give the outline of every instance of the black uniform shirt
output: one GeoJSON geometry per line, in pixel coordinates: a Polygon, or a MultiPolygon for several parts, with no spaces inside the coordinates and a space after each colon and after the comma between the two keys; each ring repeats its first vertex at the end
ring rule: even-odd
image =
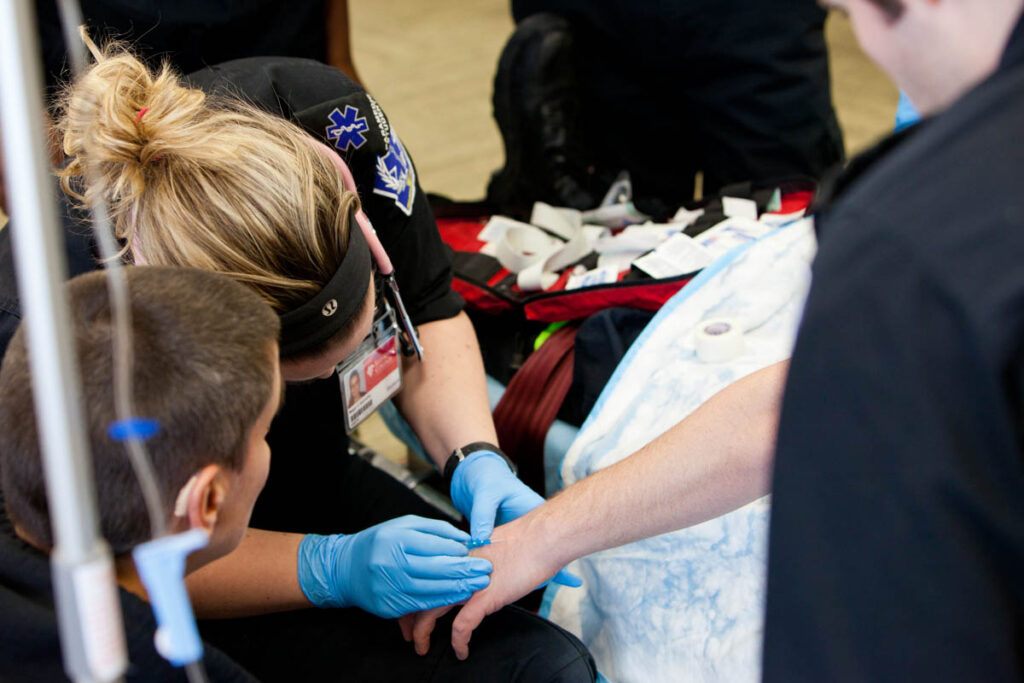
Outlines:
{"type": "MultiPolygon", "coordinates": [[[[46,682],[67,680],[63,670],[57,620],[54,608],[49,562],[46,556],[17,537],[4,507],[3,494],[0,489],[0,680],[7,682],[46,682]]],[[[153,644],[155,621],[150,606],[130,592],[118,589],[120,599],[130,665],[125,680],[150,683],[187,681],[183,669],[173,667],[158,655],[153,644]]],[[[204,643],[204,663],[211,680],[247,682],[256,680],[220,651],[204,643]]]]}
{"type": "MultiPolygon", "coordinates": [[[[93,246],[89,225],[83,219],[84,214],[72,206],[65,194],[53,183],[53,191],[59,206],[59,212],[65,244],[65,255],[70,278],[97,268],[97,260],[96,251],[93,246]]],[[[23,317],[18,294],[12,240],[12,224],[0,228],[0,360],[23,317]]]]}
{"type": "Polygon", "coordinates": [[[778,436],[770,542],[764,664],[764,681],[1019,681],[1024,679],[1024,299],[1024,54],[1024,30],[1018,25],[998,72],[937,118],[888,148],[875,163],[855,163],[838,199],[819,219],[820,250],[814,265],[814,280],[793,357],[778,436]]]}
{"type": "MultiPolygon", "coordinates": [[[[694,172],[703,171],[704,196],[710,196],[726,185],[746,181],[768,182],[807,175],[817,179],[843,158],[842,136],[832,107],[827,51],[823,31],[826,12],[813,0],[512,0],[513,15],[518,22],[541,11],[566,16],[572,28],[575,59],[573,74],[580,96],[578,115],[587,160],[595,159],[599,165],[630,172],[638,207],[656,215],[692,200],[694,172]]],[[[514,78],[529,65],[517,63],[508,78],[514,78]]],[[[557,97],[568,87],[560,84],[550,92],[557,97]]]]}
{"type": "MultiPolygon", "coordinates": [[[[192,0],[80,0],[83,21],[98,44],[109,38],[131,39],[133,49],[154,68],[159,68],[162,59],[168,59],[180,73],[187,73],[231,59],[260,55],[283,55],[327,61],[326,3],[321,0],[192,0]]],[[[68,78],[66,48],[56,0],[38,0],[35,4],[47,84],[52,87],[62,78],[68,78]]]]}

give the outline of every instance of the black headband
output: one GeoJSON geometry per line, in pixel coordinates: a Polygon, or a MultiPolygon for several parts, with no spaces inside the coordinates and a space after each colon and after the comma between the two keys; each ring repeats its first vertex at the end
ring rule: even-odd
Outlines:
{"type": "Polygon", "coordinates": [[[280,353],[282,357],[296,356],[321,344],[338,332],[361,308],[368,289],[371,266],[370,250],[353,213],[349,213],[349,243],[341,264],[323,289],[310,300],[293,310],[280,315],[281,328],[280,353]]]}

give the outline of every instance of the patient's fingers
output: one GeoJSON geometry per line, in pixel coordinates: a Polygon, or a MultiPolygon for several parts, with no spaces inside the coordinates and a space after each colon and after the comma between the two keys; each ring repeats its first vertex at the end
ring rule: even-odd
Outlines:
{"type": "Polygon", "coordinates": [[[450,610],[454,606],[450,605],[418,613],[413,625],[412,634],[415,651],[421,656],[428,653],[430,645],[430,637],[435,627],[436,621],[450,610]]]}
{"type": "Polygon", "coordinates": [[[398,623],[405,641],[410,643],[413,639],[413,630],[416,618],[419,613],[410,613],[402,616],[398,618],[398,623]]]}
{"type": "Polygon", "coordinates": [[[473,632],[479,625],[485,616],[494,610],[488,610],[486,594],[476,592],[464,606],[453,622],[452,631],[452,647],[458,659],[464,660],[468,657],[469,651],[468,645],[473,632]]]}

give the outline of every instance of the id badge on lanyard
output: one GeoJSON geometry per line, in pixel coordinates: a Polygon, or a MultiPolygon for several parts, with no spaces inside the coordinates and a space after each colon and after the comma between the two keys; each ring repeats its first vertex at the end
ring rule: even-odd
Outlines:
{"type": "Polygon", "coordinates": [[[361,343],[357,349],[338,365],[337,370],[342,392],[346,430],[350,432],[400,390],[402,384],[399,338],[399,330],[394,309],[387,302],[375,320],[371,332],[361,343]]]}

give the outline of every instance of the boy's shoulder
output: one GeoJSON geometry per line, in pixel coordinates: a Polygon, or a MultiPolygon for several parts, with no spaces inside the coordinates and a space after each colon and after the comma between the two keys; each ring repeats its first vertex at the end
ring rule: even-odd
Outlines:
{"type": "Polygon", "coordinates": [[[2,489],[0,487],[0,680],[15,681],[26,677],[25,671],[31,671],[33,680],[60,680],[63,675],[56,617],[54,610],[49,565],[45,555],[27,544],[15,535],[12,523],[6,513],[2,489]]]}
{"type": "MultiPolygon", "coordinates": [[[[0,487],[0,681],[36,680],[64,680],[58,625],[53,598],[49,561],[45,554],[27,544],[16,535],[5,508],[2,487],[0,487]]],[[[120,588],[119,594],[130,664],[125,680],[154,682],[186,680],[181,669],[173,667],[160,657],[152,643],[156,626],[149,604],[120,588]]],[[[205,664],[212,680],[250,683],[256,679],[220,651],[205,644],[205,664]]]]}

